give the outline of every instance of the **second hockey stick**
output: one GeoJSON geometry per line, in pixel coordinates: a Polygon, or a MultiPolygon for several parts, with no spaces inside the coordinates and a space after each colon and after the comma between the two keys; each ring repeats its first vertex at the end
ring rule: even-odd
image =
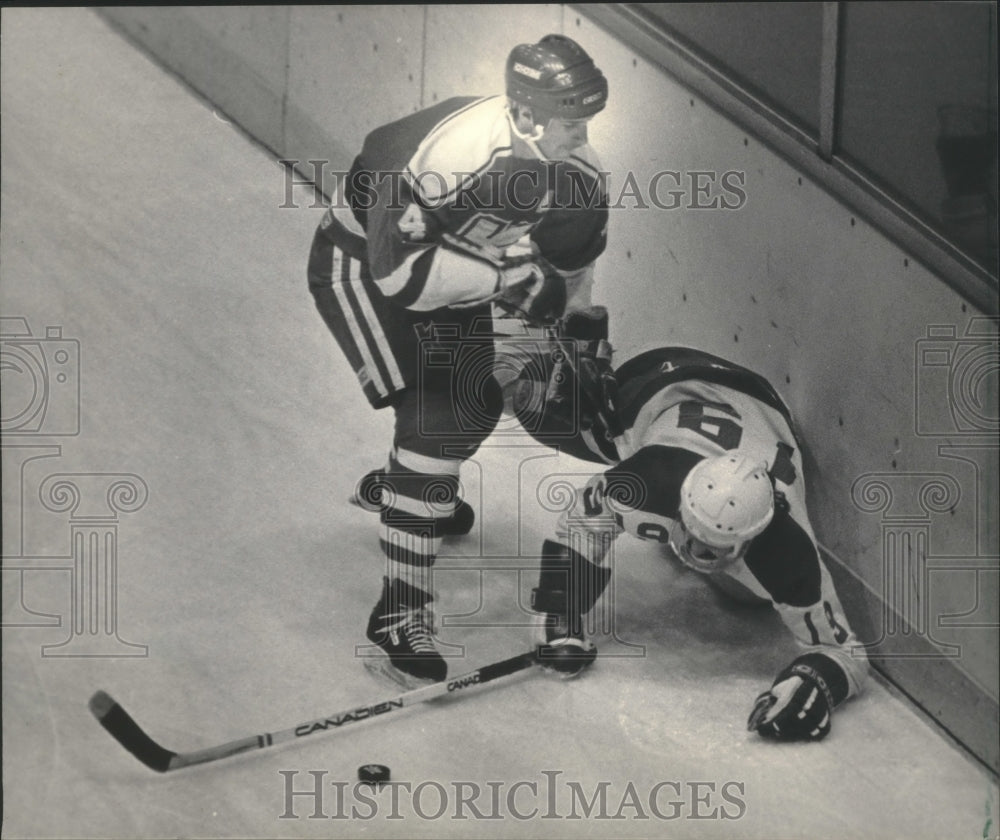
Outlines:
{"type": "Polygon", "coordinates": [[[110,695],[100,690],[94,693],[89,702],[90,711],[113,738],[148,768],[161,773],[222,759],[243,753],[297,740],[313,734],[340,730],[343,726],[377,717],[439,697],[468,689],[530,668],[536,662],[534,652],[526,652],[502,661],[489,664],[455,678],[408,691],[387,700],[370,705],[356,707],[278,731],[243,738],[200,750],[183,753],[173,752],[156,743],[110,695]]]}

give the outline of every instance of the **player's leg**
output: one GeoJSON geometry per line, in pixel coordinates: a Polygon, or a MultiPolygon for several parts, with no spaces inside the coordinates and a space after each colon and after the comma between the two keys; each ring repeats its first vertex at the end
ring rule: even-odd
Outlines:
{"type": "MultiPolygon", "coordinates": [[[[493,376],[495,352],[489,307],[479,307],[469,310],[443,310],[413,313],[390,308],[382,317],[393,350],[410,390],[391,399],[397,414],[396,447],[437,457],[445,446],[448,453],[446,460],[462,460],[472,454],[496,426],[503,405],[499,387],[493,376]],[[406,442],[421,436],[427,439],[412,445],[406,442]],[[416,404],[408,403],[414,393],[420,395],[416,404]]],[[[369,511],[383,511],[387,472],[385,466],[371,470],[359,480],[351,502],[369,511]]],[[[463,536],[471,531],[475,521],[475,510],[459,496],[451,516],[435,518],[437,536],[463,536]]]]}
{"type": "MultiPolygon", "coordinates": [[[[314,237],[308,264],[308,285],[318,310],[359,379],[363,391],[371,405],[377,409],[401,400],[416,380],[413,367],[406,369],[405,361],[414,356],[413,330],[404,318],[390,309],[370,281],[363,238],[350,233],[328,212],[314,237]]],[[[413,515],[404,523],[401,509],[394,506],[390,524],[383,525],[382,544],[387,563],[381,595],[369,621],[367,636],[389,660],[408,656],[404,673],[416,680],[441,680],[445,673],[444,664],[429,638],[433,631],[428,605],[430,600],[429,565],[436,551],[433,524],[427,516],[413,515]]],[[[419,498],[420,490],[410,490],[419,498]]],[[[392,676],[399,676],[391,665],[392,676]]]]}
{"type": "Polygon", "coordinates": [[[566,678],[575,676],[596,659],[596,648],[585,632],[584,619],[597,603],[610,581],[611,570],[608,564],[610,549],[622,530],[608,504],[608,482],[614,471],[607,471],[590,478],[586,485],[576,491],[572,506],[560,515],[555,538],[544,540],[541,553],[538,586],[532,591],[532,609],[539,614],[535,624],[534,638],[539,663],[566,678]]]}
{"type": "Polygon", "coordinates": [[[372,612],[367,635],[387,656],[387,673],[400,681],[410,683],[443,680],[447,673],[446,663],[434,645],[432,569],[448,523],[454,520],[458,499],[459,475],[462,462],[473,454],[494,429],[503,407],[497,383],[489,375],[473,387],[468,368],[472,364],[487,372],[492,370],[492,342],[466,342],[468,322],[482,316],[475,312],[447,316],[448,322],[435,325],[456,329],[452,338],[425,346],[427,331],[414,340],[413,356],[422,357],[416,386],[398,395],[394,405],[396,420],[393,449],[381,480],[381,521],[380,546],[387,563],[382,597],[372,612]],[[466,404],[474,397],[476,406],[466,404]]]}
{"type": "Polygon", "coordinates": [[[390,405],[395,394],[411,384],[413,373],[407,366],[407,357],[399,355],[393,331],[395,326],[391,311],[372,280],[367,265],[366,246],[363,238],[347,230],[328,212],[314,236],[308,263],[308,286],[318,311],[351,366],[368,401],[375,409],[390,405]]]}
{"type": "MultiPolygon", "coordinates": [[[[351,501],[363,509],[376,512],[381,511],[384,505],[383,496],[383,488],[386,483],[386,468],[380,467],[367,472],[359,482],[351,501]]],[[[438,522],[438,529],[440,536],[463,536],[469,534],[475,523],[475,512],[471,505],[459,496],[456,500],[455,511],[451,516],[438,522]]]]}
{"type": "MultiPolygon", "coordinates": [[[[385,564],[382,593],[369,618],[367,637],[384,653],[384,661],[376,663],[386,674],[409,687],[422,683],[444,680],[448,669],[433,641],[434,631],[432,569],[442,538],[438,533],[440,522],[453,512],[457,490],[460,462],[397,448],[391,454],[385,472],[379,541],[385,564]]],[[[397,422],[408,423],[413,412],[411,402],[405,399],[397,409],[397,422]]]]}
{"type": "Polygon", "coordinates": [[[610,578],[610,569],[593,563],[577,551],[552,540],[546,540],[543,545],[537,586],[532,592],[532,609],[539,614],[535,627],[536,656],[541,665],[565,678],[575,676],[592,663],[597,656],[597,649],[585,632],[584,619],[599,599],[610,578]]]}

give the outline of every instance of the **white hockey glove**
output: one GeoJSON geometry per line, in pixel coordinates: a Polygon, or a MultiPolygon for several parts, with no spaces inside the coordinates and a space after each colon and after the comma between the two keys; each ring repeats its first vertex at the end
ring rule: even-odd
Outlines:
{"type": "Polygon", "coordinates": [[[513,244],[502,250],[493,246],[476,244],[456,235],[446,233],[440,238],[446,248],[475,258],[492,266],[497,272],[496,282],[491,293],[458,303],[451,303],[452,308],[466,308],[491,302],[511,316],[523,319],[533,325],[548,325],[564,313],[566,305],[567,291],[565,279],[539,255],[537,247],[526,239],[513,244]]]}
{"type": "Polygon", "coordinates": [[[816,667],[812,667],[809,655],[797,659],[778,674],[771,688],[758,696],[747,723],[748,730],[757,732],[764,737],[787,741],[802,740],[820,740],[830,733],[832,712],[835,705],[833,693],[827,681],[816,667]]]}

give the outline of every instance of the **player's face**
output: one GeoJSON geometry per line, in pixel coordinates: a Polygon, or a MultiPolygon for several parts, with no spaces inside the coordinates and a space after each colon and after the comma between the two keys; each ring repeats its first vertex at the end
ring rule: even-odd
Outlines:
{"type": "Polygon", "coordinates": [[[698,539],[687,532],[682,523],[676,522],[670,533],[670,545],[674,552],[685,565],[696,571],[708,574],[724,570],[742,557],[745,552],[746,543],[738,549],[733,546],[721,547],[713,546],[698,539]]]}
{"type": "Polygon", "coordinates": [[[550,120],[538,142],[538,146],[548,159],[555,160],[563,160],[568,158],[574,150],[586,144],[588,140],[588,125],[590,118],[573,120],[556,118],[550,120]]]}

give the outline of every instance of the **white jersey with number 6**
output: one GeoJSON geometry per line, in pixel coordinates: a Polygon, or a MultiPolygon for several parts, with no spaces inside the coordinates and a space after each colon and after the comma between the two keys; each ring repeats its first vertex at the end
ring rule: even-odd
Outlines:
{"type": "Polygon", "coordinates": [[[771,524],[751,544],[745,556],[726,571],[725,576],[772,604],[805,652],[822,652],[843,669],[850,696],[860,691],[868,675],[867,658],[847,622],[828,570],[821,559],[807,510],[800,447],[786,406],[764,378],[729,362],[687,348],[662,348],[627,362],[616,371],[626,429],[615,441],[621,462],[592,478],[577,494],[573,508],[561,516],[558,539],[597,565],[604,561],[612,540],[623,532],[668,545],[670,528],[679,516],[680,487],[688,472],[701,460],[738,449],[765,463],[775,486],[776,512],[771,524]]]}

